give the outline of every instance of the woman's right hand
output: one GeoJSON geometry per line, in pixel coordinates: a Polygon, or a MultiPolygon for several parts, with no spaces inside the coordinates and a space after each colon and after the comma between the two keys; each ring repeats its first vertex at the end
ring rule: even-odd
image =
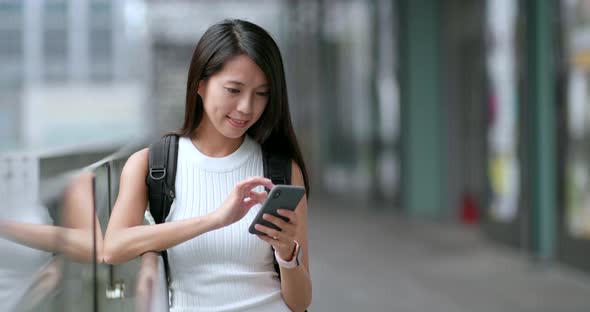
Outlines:
{"type": "Polygon", "coordinates": [[[259,203],[263,203],[266,198],[267,194],[266,192],[256,192],[252,190],[258,186],[263,186],[272,189],[274,186],[270,179],[259,177],[252,177],[238,183],[231,192],[221,206],[216,209],[212,214],[221,228],[232,224],[242,219],[250,209],[250,208],[259,203]]]}

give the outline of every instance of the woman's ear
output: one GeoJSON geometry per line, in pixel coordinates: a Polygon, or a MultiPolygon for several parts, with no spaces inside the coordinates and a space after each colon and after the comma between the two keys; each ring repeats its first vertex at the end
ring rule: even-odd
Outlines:
{"type": "Polygon", "coordinates": [[[206,87],[206,81],[204,80],[199,80],[197,84],[197,94],[203,98],[204,96],[205,91],[206,87]]]}

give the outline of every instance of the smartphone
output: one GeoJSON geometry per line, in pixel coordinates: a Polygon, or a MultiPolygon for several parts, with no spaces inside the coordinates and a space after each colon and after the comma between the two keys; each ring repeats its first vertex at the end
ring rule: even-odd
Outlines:
{"type": "Polygon", "coordinates": [[[277,230],[281,230],[279,227],[262,218],[265,213],[271,214],[288,222],[288,218],[280,215],[277,212],[278,209],[286,209],[294,211],[303,196],[305,192],[305,188],[301,186],[283,185],[275,185],[267,196],[267,197],[260,210],[251,224],[248,231],[252,234],[256,234],[267,235],[255,229],[255,224],[260,224],[277,230]]]}

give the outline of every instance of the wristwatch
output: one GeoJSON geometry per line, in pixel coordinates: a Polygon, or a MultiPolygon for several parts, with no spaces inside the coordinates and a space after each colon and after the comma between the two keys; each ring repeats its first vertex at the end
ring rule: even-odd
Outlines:
{"type": "Polygon", "coordinates": [[[299,244],[297,241],[293,241],[295,242],[295,247],[292,258],[289,262],[285,260],[280,257],[276,250],[275,251],[275,257],[279,266],[283,267],[284,268],[291,269],[296,267],[300,265],[301,261],[301,249],[299,244]]]}

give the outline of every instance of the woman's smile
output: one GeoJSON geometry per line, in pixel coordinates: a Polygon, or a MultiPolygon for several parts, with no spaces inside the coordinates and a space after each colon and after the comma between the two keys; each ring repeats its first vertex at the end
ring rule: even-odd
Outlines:
{"type": "Polygon", "coordinates": [[[229,116],[226,116],[228,120],[228,121],[233,127],[241,129],[246,127],[248,124],[248,120],[244,120],[233,118],[229,116]]]}

